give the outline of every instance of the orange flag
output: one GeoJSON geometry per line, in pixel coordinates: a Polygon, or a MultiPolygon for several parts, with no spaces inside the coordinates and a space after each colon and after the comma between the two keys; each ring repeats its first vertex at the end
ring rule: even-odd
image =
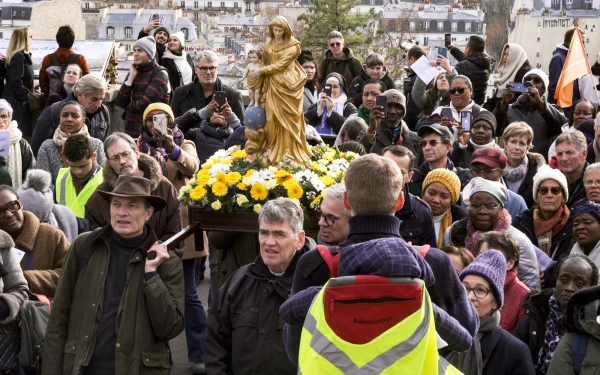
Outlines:
{"type": "Polygon", "coordinates": [[[586,55],[584,43],[583,43],[580,30],[577,29],[573,36],[565,62],[559,79],[557,85],[555,93],[555,98],[559,107],[564,108],[572,106],[573,92],[573,81],[587,74],[591,74],[591,69],[586,55]]]}

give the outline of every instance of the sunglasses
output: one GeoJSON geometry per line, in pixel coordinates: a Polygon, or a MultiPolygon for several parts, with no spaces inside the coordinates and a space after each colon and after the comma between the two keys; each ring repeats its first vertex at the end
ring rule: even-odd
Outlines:
{"type": "Polygon", "coordinates": [[[438,141],[439,140],[428,140],[430,141],[423,140],[425,141],[421,141],[421,147],[424,148],[429,144],[431,147],[435,147],[442,142],[438,141]]]}
{"type": "Polygon", "coordinates": [[[537,77],[533,77],[529,76],[529,77],[524,78],[523,82],[533,82],[535,84],[539,84],[543,82],[541,78],[537,77]]]}
{"type": "Polygon", "coordinates": [[[561,194],[562,193],[562,189],[559,187],[550,187],[552,188],[545,187],[541,187],[538,189],[538,193],[542,195],[546,195],[548,192],[549,191],[553,194],[551,195],[557,196],[561,194]]]}
{"type": "Polygon", "coordinates": [[[464,88],[451,88],[449,91],[450,94],[453,95],[457,94],[462,94],[464,93],[466,89],[464,88]]]}
{"type": "Polygon", "coordinates": [[[337,43],[330,43],[329,46],[332,47],[337,47],[341,46],[341,43],[339,42],[335,42],[337,43]]]}

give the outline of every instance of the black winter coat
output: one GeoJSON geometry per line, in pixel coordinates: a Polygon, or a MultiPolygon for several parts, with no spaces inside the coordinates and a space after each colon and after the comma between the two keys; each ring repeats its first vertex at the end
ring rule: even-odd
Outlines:
{"type": "MultiPolygon", "coordinates": [[[[337,134],[348,117],[359,112],[357,109],[349,100],[344,104],[343,116],[334,111],[327,120],[327,122],[334,132],[337,134]]],[[[317,114],[318,106],[318,101],[309,107],[309,109],[305,113],[305,118],[308,124],[314,126],[319,133],[318,127],[321,122],[322,117],[317,114]]]]}
{"type": "Polygon", "coordinates": [[[529,207],[533,207],[535,203],[533,195],[533,178],[537,172],[538,168],[546,164],[543,156],[539,154],[527,152],[526,156],[528,159],[527,171],[525,177],[516,193],[521,196],[522,196],[528,208],[529,207]]]}
{"type": "MultiPolygon", "coordinates": [[[[431,170],[428,163],[425,161],[420,164],[418,168],[414,168],[413,171],[414,173],[412,178],[408,185],[409,191],[412,194],[421,198],[423,194],[422,189],[423,181],[427,175],[431,170]]],[[[450,170],[455,172],[459,178],[461,182],[461,192],[467,184],[468,184],[472,177],[471,171],[469,169],[459,168],[455,168],[453,162],[448,158],[447,160],[446,169],[450,170]]]]}
{"type": "Polygon", "coordinates": [[[394,214],[401,221],[400,230],[402,237],[406,242],[410,242],[414,245],[422,246],[427,244],[433,247],[437,247],[437,243],[434,224],[431,210],[428,204],[420,198],[409,193],[408,189],[404,189],[404,206],[394,214]]]}
{"type": "MultiPolygon", "coordinates": [[[[488,99],[484,106],[487,111],[493,111],[497,104],[501,101],[502,97],[497,97],[498,93],[498,89],[495,89],[492,97],[488,99]]],[[[526,60],[521,67],[517,72],[514,79],[514,82],[521,82],[525,74],[532,69],[528,60],[526,60]]],[[[496,137],[502,136],[504,128],[497,126],[496,131],[496,137]]],[[[513,103],[517,100],[519,96],[515,95],[511,102],[509,104],[513,103]]]]}
{"type": "MultiPolygon", "coordinates": [[[[167,71],[172,94],[175,89],[183,85],[179,71],[175,62],[173,59],[165,57],[166,58],[161,58],[161,64],[167,71]]],[[[190,66],[192,70],[192,81],[195,76],[194,64],[191,55],[188,53],[186,53],[186,60],[190,66]]]]}
{"type": "Polygon", "coordinates": [[[195,143],[200,164],[204,163],[205,161],[217,151],[224,148],[224,144],[228,137],[232,134],[233,130],[229,126],[221,127],[217,127],[204,120],[201,124],[199,128],[193,128],[187,131],[185,138],[191,140],[195,143]]]}
{"type": "MultiPolygon", "coordinates": [[[[384,148],[392,145],[392,134],[381,121],[377,127],[375,138],[373,143],[370,142],[368,137],[364,129],[358,136],[356,140],[364,146],[367,153],[374,153],[382,155],[384,148]]],[[[415,157],[415,163],[421,163],[424,159],[422,149],[420,144],[421,139],[415,131],[411,131],[403,120],[400,126],[402,126],[401,135],[403,139],[402,145],[412,151],[415,157]]]]}
{"type": "MultiPolygon", "coordinates": [[[[353,79],[348,88],[348,99],[357,109],[362,103],[362,93],[364,86],[365,82],[371,78],[368,74],[366,70],[366,65],[363,65],[360,75],[353,79]]],[[[384,66],[384,72],[383,77],[379,78],[386,86],[386,90],[392,89],[396,89],[394,82],[388,75],[386,68],[384,66]]]]}
{"type": "Polygon", "coordinates": [[[403,119],[407,125],[409,129],[415,131],[417,123],[418,123],[421,110],[412,98],[412,89],[418,77],[415,73],[411,72],[408,75],[409,80],[405,83],[403,88],[403,92],[406,98],[406,113],[403,119]]]}
{"type": "Polygon", "coordinates": [[[540,291],[533,291],[528,294],[525,301],[526,314],[518,323],[512,334],[528,346],[531,358],[535,360],[544,344],[546,329],[546,323],[549,313],[549,299],[554,293],[554,288],[550,288],[540,291]]]}
{"type": "Polygon", "coordinates": [[[34,75],[31,56],[31,53],[17,52],[13,56],[9,65],[6,66],[6,84],[3,91],[2,96],[9,103],[13,109],[12,120],[17,121],[19,127],[24,137],[30,137],[32,134],[31,114],[27,102],[27,95],[29,91],[33,89],[34,83],[34,75]]]}
{"type": "Polygon", "coordinates": [[[35,168],[35,158],[32,150],[28,142],[22,137],[19,142],[21,151],[22,176],[22,181],[25,182],[26,180],[27,171],[31,169],[35,168]]]}
{"type": "Polygon", "coordinates": [[[449,51],[459,63],[454,67],[458,74],[467,76],[471,80],[473,87],[473,95],[472,100],[479,105],[483,105],[485,101],[489,77],[490,65],[491,60],[487,53],[483,52],[478,52],[472,53],[467,56],[456,46],[449,51]]]}
{"type": "Polygon", "coordinates": [[[297,367],[290,362],[286,353],[283,338],[284,321],[279,314],[279,307],[290,297],[294,272],[299,259],[311,246],[308,240],[304,247],[295,254],[290,265],[282,276],[276,277],[263,262],[260,256],[252,263],[237,270],[220,289],[219,294],[210,307],[211,312],[208,316],[207,327],[207,334],[204,345],[205,361],[208,373],[215,375],[246,374],[279,375],[296,375],[297,367]]]}
{"type": "Polygon", "coordinates": [[[480,340],[482,355],[485,365],[481,375],[535,375],[532,359],[528,352],[527,346],[512,335],[498,326],[492,331],[484,334],[480,340]]]}
{"type": "MultiPolygon", "coordinates": [[[[552,249],[549,255],[553,260],[557,261],[564,255],[568,255],[574,242],[573,239],[573,220],[571,216],[561,231],[552,237],[552,249]]],[[[513,218],[512,225],[526,235],[530,239],[534,246],[538,247],[538,240],[535,235],[533,214],[538,205],[531,207],[519,215],[513,218]]]]}

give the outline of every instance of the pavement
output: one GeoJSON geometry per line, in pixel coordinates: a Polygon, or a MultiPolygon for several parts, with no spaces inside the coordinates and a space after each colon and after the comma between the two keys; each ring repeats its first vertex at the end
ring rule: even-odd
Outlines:
{"type": "MultiPolygon", "coordinates": [[[[191,365],[188,361],[187,352],[187,346],[185,334],[185,330],[177,337],[169,342],[173,361],[173,367],[170,373],[172,375],[192,375],[191,365]]],[[[207,267],[205,273],[205,279],[201,281],[198,286],[198,290],[201,301],[206,311],[208,302],[209,280],[210,276],[209,274],[208,259],[207,261],[207,267]]]]}

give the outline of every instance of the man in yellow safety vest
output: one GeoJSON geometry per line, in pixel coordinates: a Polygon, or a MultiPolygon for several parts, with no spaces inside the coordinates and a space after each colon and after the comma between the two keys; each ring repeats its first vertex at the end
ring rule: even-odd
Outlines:
{"type": "Polygon", "coordinates": [[[82,134],[74,134],[69,137],[65,143],[62,154],[68,167],[59,170],[55,184],[56,188],[56,201],[60,204],[69,207],[77,217],[79,234],[89,230],[89,226],[85,217],[85,205],[90,196],[103,181],[102,167],[98,165],[96,152],[94,150],[90,137],[82,134]]]}

